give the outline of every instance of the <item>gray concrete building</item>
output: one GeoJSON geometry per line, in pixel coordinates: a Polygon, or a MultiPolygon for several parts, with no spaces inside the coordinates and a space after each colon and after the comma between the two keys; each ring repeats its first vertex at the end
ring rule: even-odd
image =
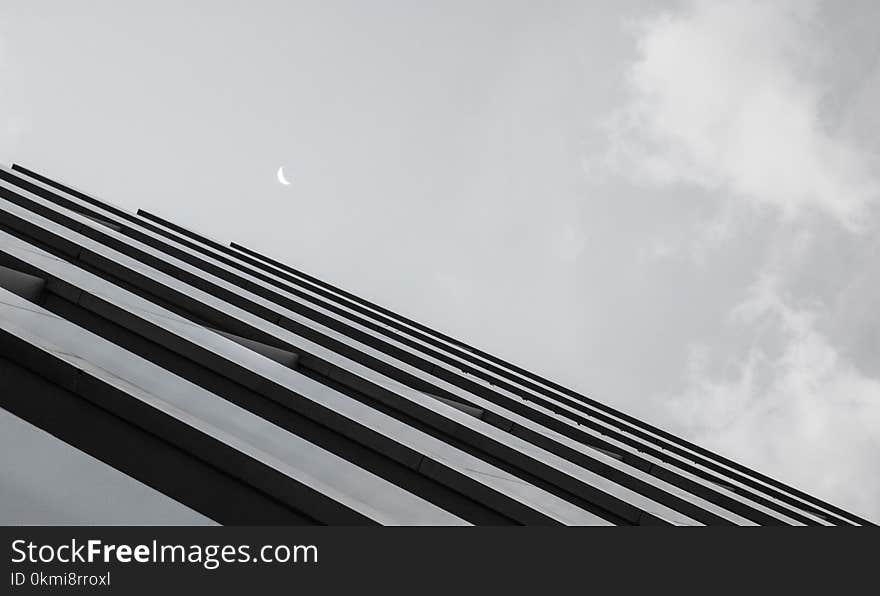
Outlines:
{"type": "Polygon", "coordinates": [[[867,521],[548,380],[238,244],[219,243],[148,212],[131,213],[26,168],[0,169],[0,430],[5,455],[0,470],[1,523],[509,525],[866,525],[867,521]]]}

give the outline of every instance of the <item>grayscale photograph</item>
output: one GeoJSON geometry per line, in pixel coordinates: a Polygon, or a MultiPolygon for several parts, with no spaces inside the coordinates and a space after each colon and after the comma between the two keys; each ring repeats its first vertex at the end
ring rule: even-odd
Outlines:
{"type": "MultiPolygon", "coordinates": [[[[368,1],[149,2],[8,0],[0,4],[0,526],[54,530],[68,543],[89,528],[166,528],[165,540],[196,544],[209,526],[267,528],[333,526],[875,526],[880,520],[880,5],[872,0],[368,1]]],[[[39,565],[67,561],[32,535],[12,544],[11,586],[45,585],[39,565]]],[[[101,536],[118,543],[114,564],[130,551],[161,562],[164,546],[134,546],[151,534],[101,536]]],[[[89,575],[48,575],[51,586],[100,586],[104,568],[92,566],[89,575]]],[[[260,540],[214,529],[248,561],[260,540]]],[[[310,557],[287,533],[287,558],[310,557]]],[[[468,541],[466,530],[441,534],[454,543],[468,541]]]]}

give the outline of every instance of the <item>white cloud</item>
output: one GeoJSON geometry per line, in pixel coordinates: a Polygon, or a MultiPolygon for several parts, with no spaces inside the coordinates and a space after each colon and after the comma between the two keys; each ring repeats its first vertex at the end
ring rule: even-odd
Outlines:
{"type": "Polygon", "coordinates": [[[694,223],[690,233],[680,234],[674,237],[653,237],[637,249],[637,261],[643,265],[677,256],[686,256],[696,265],[706,265],[713,253],[731,239],[735,234],[743,215],[740,210],[735,209],[736,205],[731,203],[727,203],[711,217],[694,223]]]}
{"type": "Polygon", "coordinates": [[[691,184],[713,191],[714,196],[736,196],[754,205],[771,206],[788,219],[807,209],[817,209],[856,229],[864,210],[878,195],[880,183],[871,168],[877,166],[849,137],[824,125],[821,110],[824,92],[818,76],[829,55],[813,27],[816,3],[797,0],[774,2],[740,0],[691,2],[681,11],[665,14],[638,26],[638,58],[629,71],[630,96],[608,124],[613,144],[607,160],[614,170],[653,184],[691,184]]]}
{"type": "MultiPolygon", "coordinates": [[[[825,29],[819,3],[802,1],[694,0],[636,26],[636,58],[628,71],[628,96],[607,124],[611,145],[605,163],[612,174],[626,176],[656,192],[684,184],[717,202],[717,215],[674,238],[649,239],[642,255],[645,262],[683,252],[708,265],[716,247],[729,242],[743,249],[761,218],[771,236],[746,300],[731,297],[730,318],[722,332],[705,338],[691,352],[681,390],[656,401],[665,424],[701,444],[837,504],[880,522],[880,381],[854,365],[841,346],[840,313],[833,306],[850,279],[864,273],[839,261],[846,252],[830,250],[839,234],[859,246],[870,244],[877,223],[873,216],[880,190],[880,163],[857,125],[874,114],[839,96],[829,99],[835,77],[829,75],[842,44],[851,55],[859,46],[848,46],[847,31],[825,29]],[[818,282],[796,284],[799,278],[818,282]],[[850,112],[827,113],[832,108],[850,112]]],[[[876,305],[868,303],[872,293],[859,286],[865,297],[847,295],[847,310],[858,314],[862,327],[876,319],[876,305]]],[[[657,192],[648,199],[670,197],[669,192],[657,192]]],[[[866,248],[853,253],[874,254],[866,248]]]]}
{"type": "Polygon", "coordinates": [[[704,346],[694,350],[688,370],[689,389],[663,403],[671,422],[699,443],[880,522],[880,476],[873,472],[880,457],[880,381],[866,376],[850,364],[815,326],[816,312],[792,307],[780,294],[777,279],[764,278],[752,288],[751,295],[733,311],[734,323],[746,329],[753,338],[758,338],[742,356],[725,365],[720,372],[710,370],[714,352],[704,346]]]}

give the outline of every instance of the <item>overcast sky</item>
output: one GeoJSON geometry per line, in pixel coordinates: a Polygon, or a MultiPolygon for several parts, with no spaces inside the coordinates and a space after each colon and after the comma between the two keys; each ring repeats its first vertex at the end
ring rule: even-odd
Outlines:
{"type": "Polygon", "coordinates": [[[21,163],[132,210],[142,207],[218,239],[238,241],[595,397],[851,510],[880,521],[880,219],[879,3],[786,1],[620,2],[448,1],[438,2],[62,2],[6,0],[0,8],[0,161],[21,163]],[[292,185],[278,185],[274,172],[283,165],[292,185]]]}

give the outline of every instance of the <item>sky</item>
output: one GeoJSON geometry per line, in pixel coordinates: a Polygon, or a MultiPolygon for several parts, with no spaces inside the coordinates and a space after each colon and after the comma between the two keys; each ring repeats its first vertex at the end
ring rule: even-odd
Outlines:
{"type": "Polygon", "coordinates": [[[209,2],[8,2],[0,5],[0,162],[22,164],[128,209],[143,208],[216,238],[249,246],[862,515],[880,522],[880,218],[880,62],[880,4],[870,1],[679,1],[209,2]],[[281,186],[274,175],[281,165],[292,185],[281,186]]]}

